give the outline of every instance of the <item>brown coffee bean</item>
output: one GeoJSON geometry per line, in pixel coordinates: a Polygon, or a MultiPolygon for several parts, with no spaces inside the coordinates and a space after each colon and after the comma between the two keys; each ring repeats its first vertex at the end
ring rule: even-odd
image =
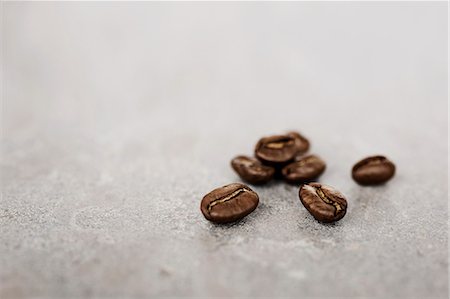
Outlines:
{"type": "Polygon", "coordinates": [[[358,183],[362,185],[375,185],[384,183],[391,179],[394,176],[396,168],[394,164],[384,156],[373,156],[364,159],[359,162],[353,166],[352,171],[352,176],[354,180],[358,183]]]}
{"type": "Polygon", "coordinates": [[[324,161],[319,157],[315,155],[308,155],[301,158],[296,161],[289,164],[282,169],[282,173],[283,177],[287,182],[291,183],[295,183],[308,182],[313,180],[320,176],[324,172],[326,165],[324,161]]]}
{"type": "Polygon", "coordinates": [[[347,208],[347,201],[343,194],[331,187],[318,183],[310,183],[302,185],[299,191],[299,196],[302,203],[305,207],[316,220],[327,223],[337,221],[341,219],[345,216],[347,208]]]}
{"type": "Polygon", "coordinates": [[[237,183],[233,183],[216,189],[204,196],[201,202],[201,211],[207,220],[217,223],[225,223],[237,221],[255,210],[259,202],[259,198],[257,194],[246,185],[237,183]]]}
{"type": "Polygon", "coordinates": [[[231,162],[231,166],[242,179],[252,184],[261,184],[266,183],[272,179],[274,175],[275,169],[272,167],[263,165],[261,162],[256,159],[250,157],[244,156],[236,156],[231,162]]]}
{"type": "Polygon", "coordinates": [[[255,148],[255,156],[261,161],[269,165],[276,165],[285,164],[290,161],[294,159],[298,151],[296,142],[294,137],[286,135],[274,135],[276,136],[265,137],[260,139],[257,144],[255,148]]]}
{"type": "Polygon", "coordinates": [[[307,139],[299,133],[294,131],[290,131],[292,132],[288,132],[286,135],[293,137],[295,139],[295,143],[298,151],[297,154],[298,155],[304,154],[305,153],[309,150],[310,146],[308,139],[307,139]]]}

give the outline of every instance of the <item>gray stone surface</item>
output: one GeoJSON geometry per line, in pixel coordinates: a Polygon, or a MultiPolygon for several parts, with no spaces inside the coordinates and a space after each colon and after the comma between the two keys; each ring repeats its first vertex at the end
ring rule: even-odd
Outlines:
{"type": "Polygon", "coordinates": [[[153,3],[11,3],[3,3],[3,90],[0,227],[0,298],[159,297],[294,297],[448,298],[447,249],[447,3],[437,3],[153,3]],[[329,163],[320,181],[338,188],[350,199],[347,217],[333,225],[318,224],[298,201],[298,187],[276,182],[255,189],[262,199],[255,212],[236,224],[218,226],[205,221],[199,210],[201,197],[215,187],[239,180],[228,165],[234,154],[250,154],[259,136],[297,128],[312,140],[312,149],[329,163]],[[397,163],[398,173],[392,181],[381,187],[360,187],[350,179],[350,167],[359,159],[374,153],[383,153],[397,163]]]}

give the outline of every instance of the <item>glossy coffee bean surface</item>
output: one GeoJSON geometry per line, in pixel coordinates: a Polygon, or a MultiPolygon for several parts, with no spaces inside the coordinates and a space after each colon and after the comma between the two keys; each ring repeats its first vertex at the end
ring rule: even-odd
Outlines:
{"type": "Polygon", "coordinates": [[[390,160],[383,156],[372,156],[364,159],[355,164],[352,169],[352,176],[354,180],[358,183],[362,185],[376,185],[384,183],[391,179],[394,176],[396,168],[394,164],[390,160]]]}
{"type": "Polygon", "coordinates": [[[326,168],[326,164],[321,158],[316,155],[309,155],[296,159],[296,161],[289,164],[282,169],[282,173],[284,180],[290,183],[296,183],[309,182],[317,178],[324,172],[326,168]]]}
{"type": "Polygon", "coordinates": [[[297,155],[301,155],[305,153],[309,150],[310,146],[310,144],[309,140],[298,132],[294,131],[291,131],[285,134],[294,138],[297,149],[297,155]]]}
{"type": "Polygon", "coordinates": [[[299,193],[300,200],[304,206],[315,219],[321,222],[328,223],[337,221],[341,219],[345,216],[347,208],[347,201],[344,195],[332,187],[318,183],[309,183],[301,186],[299,193]]]}
{"type": "Polygon", "coordinates": [[[259,196],[249,187],[243,184],[238,183],[234,183],[215,189],[202,198],[200,209],[206,219],[212,222],[219,223],[227,223],[236,221],[246,216],[257,208],[259,201],[259,196]]]}
{"type": "Polygon", "coordinates": [[[252,184],[262,184],[266,183],[272,179],[276,170],[272,167],[264,165],[258,160],[250,157],[244,156],[236,156],[231,162],[231,166],[240,177],[245,181],[252,184]]]}
{"type": "Polygon", "coordinates": [[[269,165],[273,165],[277,166],[285,164],[290,161],[294,159],[298,151],[298,150],[295,138],[293,136],[283,135],[276,135],[268,137],[264,137],[259,140],[255,147],[255,155],[258,159],[264,163],[269,165]]]}

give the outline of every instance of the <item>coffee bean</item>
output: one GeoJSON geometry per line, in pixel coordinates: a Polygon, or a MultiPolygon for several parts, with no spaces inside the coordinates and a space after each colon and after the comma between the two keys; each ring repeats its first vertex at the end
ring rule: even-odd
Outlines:
{"type": "Polygon", "coordinates": [[[239,183],[234,183],[215,189],[204,196],[201,202],[201,211],[207,220],[217,223],[226,223],[236,221],[244,217],[254,211],[260,201],[258,195],[247,186],[239,183]]]}
{"type": "Polygon", "coordinates": [[[318,183],[310,183],[302,185],[299,191],[299,196],[302,203],[315,219],[321,222],[325,222],[325,223],[337,221],[345,216],[347,207],[347,201],[343,194],[331,187],[318,183]]]}
{"type": "Polygon", "coordinates": [[[353,166],[352,171],[352,176],[354,180],[358,183],[362,185],[373,185],[385,183],[393,177],[395,173],[396,168],[394,164],[384,156],[374,156],[363,159],[353,166]]]}
{"type": "Polygon", "coordinates": [[[231,162],[232,167],[242,179],[252,184],[261,184],[266,183],[272,179],[274,175],[275,169],[272,167],[263,165],[261,162],[253,158],[244,156],[236,156],[231,162]]]}
{"type": "Polygon", "coordinates": [[[310,146],[308,139],[307,139],[299,133],[294,131],[290,131],[292,132],[288,132],[286,135],[293,137],[295,139],[295,143],[298,151],[297,154],[298,155],[304,154],[305,153],[309,150],[310,146]]]}
{"type": "Polygon", "coordinates": [[[277,165],[284,164],[294,159],[298,151],[297,145],[294,137],[286,135],[274,135],[276,136],[265,137],[260,139],[257,144],[255,148],[255,156],[261,161],[269,165],[277,165]]]}
{"type": "Polygon", "coordinates": [[[301,158],[296,161],[289,164],[282,169],[282,173],[283,177],[287,182],[291,183],[295,183],[308,182],[313,180],[320,176],[324,172],[326,165],[324,161],[319,157],[315,155],[308,155],[301,158]]]}

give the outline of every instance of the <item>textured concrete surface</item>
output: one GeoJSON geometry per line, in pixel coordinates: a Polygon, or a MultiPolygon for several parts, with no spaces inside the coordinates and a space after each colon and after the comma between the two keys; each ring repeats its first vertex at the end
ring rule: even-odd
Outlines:
{"type": "Polygon", "coordinates": [[[447,3],[320,3],[10,3],[3,3],[3,92],[0,227],[0,298],[159,297],[317,297],[448,298],[447,249],[447,3]],[[205,221],[198,209],[202,196],[216,187],[239,180],[228,165],[234,154],[250,154],[259,136],[296,128],[310,138],[313,152],[322,156],[329,165],[320,181],[338,188],[350,199],[347,217],[332,226],[317,223],[300,204],[297,196],[298,188],[278,182],[255,188],[262,200],[256,211],[238,224],[218,226],[205,221]],[[360,187],[350,179],[350,167],[363,156],[378,153],[385,154],[397,163],[398,173],[392,181],[381,187],[360,187]]]}

